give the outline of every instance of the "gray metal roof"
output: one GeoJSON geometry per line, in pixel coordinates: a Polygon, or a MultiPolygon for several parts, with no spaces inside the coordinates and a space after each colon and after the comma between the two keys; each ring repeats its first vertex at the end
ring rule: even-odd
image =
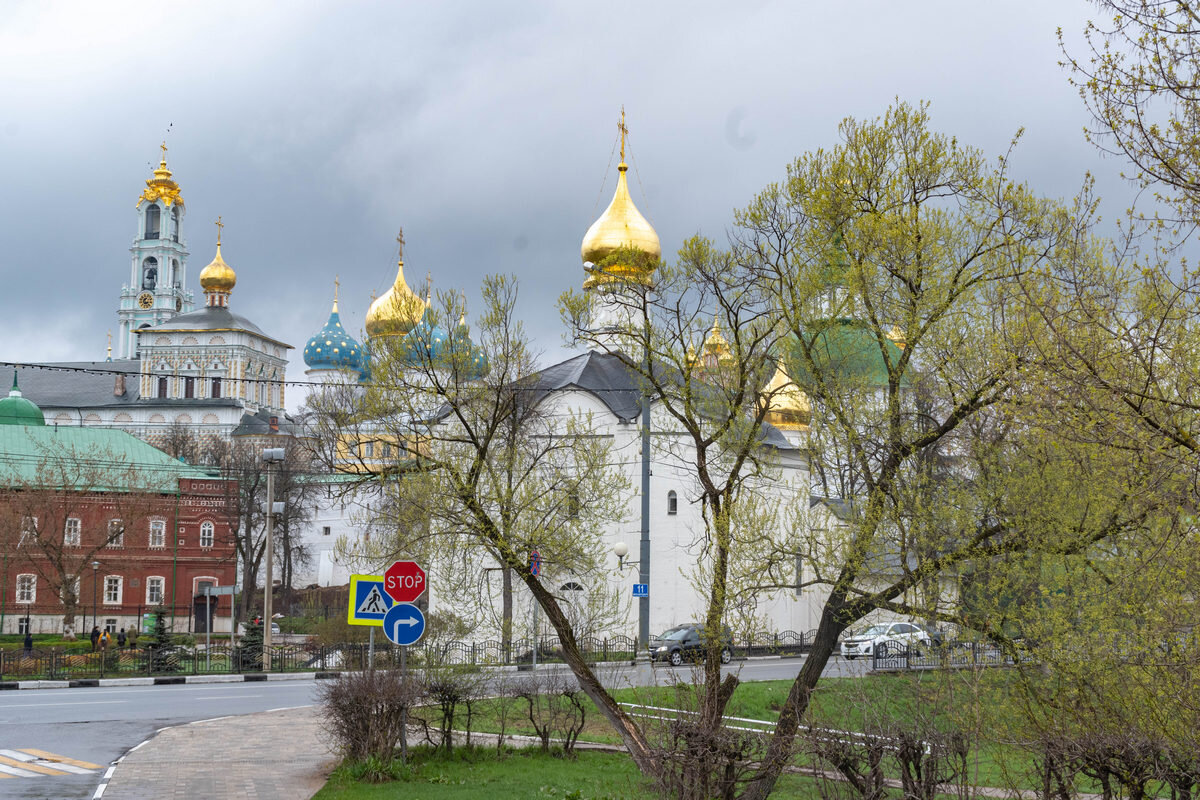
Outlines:
{"type": "Polygon", "coordinates": [[[198,399],[174,399],[144,398],[140,397],[139,374],[140,362],[134,358],[110,361],[54,362],[16,367],[19,385],[23,396],[43,408],[78,408],[83,409],[132,407],[165,409],[239,407],[243,404],[235,398],[198,399]],[[119,386],[118,377],[124,378],[124,387],[119,386]],[[115,394],[118,388],[124,388],[124,394],[115,394]]]}
{"type": "Polygon", "coordinates": [[[199,331],[247,331],[288,348],[292,347],[267,335],[251,321],[240,315],[232,313],[227,307],[206,306],[201,308],[175,317],[169,321],[159,325],[138,330],[144,333],[199,331]]]}

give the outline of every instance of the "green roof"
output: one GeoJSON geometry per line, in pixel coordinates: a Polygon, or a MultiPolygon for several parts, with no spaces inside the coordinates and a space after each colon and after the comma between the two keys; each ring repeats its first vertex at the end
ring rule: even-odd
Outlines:
{"type": "MultiPolygon", "coordinates": [[[[863,321],[843,318],[821,321],[813,325],[811,331],[804,334],[804,341],[810,343],[811,357],[817,368],[824,377],[855,384],[863,388],[882,388],[888,385],[889,374],[884,352],[894,368],[900,361],[903,352],[891,339],[881,338],[863,321]]],[[[801,389],[816,383],[807,368],[800,341],[794,339],[786,354],[786,371],[801,389]]],[[[908,377],[901,375],[901,386],[908,386],[908,377]]]]}
{"type": "Polygon", "coordinates": [[[7,425],[0,428],[0,487],[60,488],[75,491],[135,491],[161,493],[177,492],[179,478],[213,478],[209,470],[180,462],[162,451],[122,430],[60,426],[7,425]]]}
{"type": "Polygon", "coordinates": [[[44,414],[36,404],[23,397],[18,387],[16,370],[14,370],[12,388],[8,396],[0,400],[0,425],[25,426],[45,426],[44,414]]]}

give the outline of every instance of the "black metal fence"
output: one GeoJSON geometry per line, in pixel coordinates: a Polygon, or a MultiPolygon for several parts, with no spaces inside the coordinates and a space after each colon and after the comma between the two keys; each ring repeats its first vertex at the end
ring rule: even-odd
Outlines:
{"type": "Polygon", "coordinates": [[[899,642],[884,642],[875,647],[872,656],[871,669],[881,671],[920,670],[985,667],[1011,665],[1015,663],[1012,656],[995,643],[983,641],[951,641],[936,646],[910,645],[899,642]]]}
{"type": "MultiPolygon", "coordinates": [[[[363,643],[344,643],[332,645],[284,644],[265,649],[258,647],[231,647],[226,644],[176,646],[159,650],[150,647],[113,649],[95,652],[61,649],[34,649],[28,656],[22,650],[0,650],[0,681],[41,680],[81,680],[107,678],[266,672],[355,670],[367,668],[370,647],[363,643]]],[[[474,642],[427,640],[407,648],[405,654],[409,665],[473,665],[480,666],[527,665],[533,662],[533,641],[525,638],[506,645],[498,640],[474,642]]],[[[804,654],[810,649],[816,632],[786,631],[774,634],[761,634],[734,641],[732,649],[736,657],[804,654]]],[[[606,637],[585,636],[576,641],[585,658],[593,662],[628,661],[635,659],[639,644],[636,637],[617,635],[606,637]]],[[[538,642],[537,661],[542,664],[563,661],[561,642],[557,637],[544,637],[538,642]]],[[[375,645],[375,666],[389,666],[400,662],[402,649],[382,640],[375,645]]]]}

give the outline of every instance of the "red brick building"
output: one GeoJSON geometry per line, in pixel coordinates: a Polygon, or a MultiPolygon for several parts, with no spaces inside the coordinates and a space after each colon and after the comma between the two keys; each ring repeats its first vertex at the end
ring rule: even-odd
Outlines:
{"type": "Polygon", "coordinates": [[[94,624],[115,631],[137,627],[143,613],[162,607],[176,632],[229,632],[232,620],[232,595],[213,596],[209,615],[203,587],[230,587],[235,581],[234,541],[236,482],[180,462],[127,433],[117,430],[46,426],[38,407],[21,397],[14,384],[13,393],[0,401],[0,584],[0,630],[6,633],[58,633],[70,629],[84,637],[94,624]]]}

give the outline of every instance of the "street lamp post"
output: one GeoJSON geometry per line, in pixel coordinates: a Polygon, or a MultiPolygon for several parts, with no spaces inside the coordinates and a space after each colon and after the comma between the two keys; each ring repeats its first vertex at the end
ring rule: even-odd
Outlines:
{"type": "Polygon", "coordinates": [[[98,626],[98,620],[97,611],[98,610],[97,601],[98,569],[101,563],[95,560],[90,563],[93,570],[93,627],[98,626]]]}
{"type": "Polygon", "coordinates": [[[265,554],[265,573],[263,637],[264,667],[268,669],[269,649],[272,645],[273,577],[273,522],[277,504],[274,500],[274,466],[285,460],[285,448],[265,448],[262,457],[267,469],[267,508],[265,554]]]}

